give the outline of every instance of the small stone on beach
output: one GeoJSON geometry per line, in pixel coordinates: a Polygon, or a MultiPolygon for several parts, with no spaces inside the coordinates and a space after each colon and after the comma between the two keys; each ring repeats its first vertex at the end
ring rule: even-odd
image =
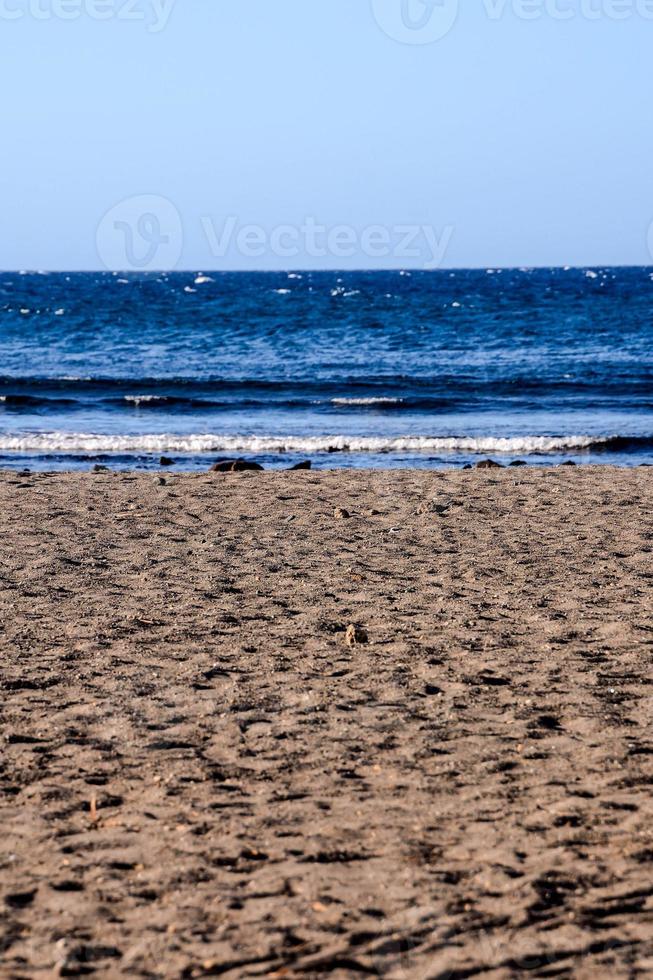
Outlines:
{"type": "Polygon", "coordinates": [[[336,508],[334,511],[334,517],[337,519],[348,519],[352,516],[346,509],[342,508],[336,508]]]}
{"type": "Polygon", "coordinates": [[[354,624],[350,624],[347,628],[345,635],[345,641],[348,647],[353,647],[357,645],[362,645],[367,644],[369,640],[367,632],[354,624]]]}
{"type": "Polygon", "coordinates": [[[442,517],[446,516],[450,508],[450,504],[441,504],[430,501],[425,501],[418,506],[417,513],[421,515],[428,513],[433,513],[442,517]]]}

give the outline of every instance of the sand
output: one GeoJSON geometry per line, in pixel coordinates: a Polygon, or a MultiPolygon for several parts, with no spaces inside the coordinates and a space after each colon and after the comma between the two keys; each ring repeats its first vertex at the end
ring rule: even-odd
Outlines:
{"type": "Polygon", "coordinates": [[[0,474],[1,755],[0,950],[2,977],[330,977],[456,978],[653,976],[653,686],[653,470],[527,469],[491,471],[170,475],[84,474],[0,474]]]}

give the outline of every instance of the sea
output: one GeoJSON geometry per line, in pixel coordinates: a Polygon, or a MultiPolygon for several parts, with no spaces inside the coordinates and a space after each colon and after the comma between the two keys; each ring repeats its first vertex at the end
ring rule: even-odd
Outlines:
{"type": "Polygon", "coordinates": [[[78,470],[100,465],[118,469],[159,469],[164,456],[179,470],[201,471],[218,461],[240,457],[279,469],[310,459],[315,468],[465,467],[489,456],[506,465],[517,461],[546,466],[567,462],[632,466],[653,463],[653,269],[620,267],[357,272],[0,273],[0,467],[39,470],[78,470]]]}

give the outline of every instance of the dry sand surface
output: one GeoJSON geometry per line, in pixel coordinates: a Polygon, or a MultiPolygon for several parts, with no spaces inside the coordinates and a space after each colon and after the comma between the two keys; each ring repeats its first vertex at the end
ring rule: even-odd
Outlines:
{"type": "Polygon", "coordinates": [[[390,978],[653,977],[653,737],[650,726],[653,688],[653,470],[563,469],[439,472],[170,475],[67,474],[0,475],[1,716],[0,975],[15,978],[88,975],[143,978],[385,976],[390,978]]]}

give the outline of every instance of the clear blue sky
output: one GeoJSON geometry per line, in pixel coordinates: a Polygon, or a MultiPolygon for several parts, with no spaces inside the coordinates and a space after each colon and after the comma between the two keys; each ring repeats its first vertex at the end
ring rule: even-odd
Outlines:
{"type": "MultiPolygon", "coordinates": [[[[146,20],[132,20],[125,0],[94,0],[114,17],[96,20],[92,0],[64,0],[79,17],[67,21],[56,15],[56,0],[2,0],[0,20],[0,82],[3,94],[0,193],[2,220],[0,268],[65,269],[101,267],[96,234],[104,214],[120,201],[140,195],[162,196],[171,202],[184,231],[174,258],[182,268],[420,266],[393,253],[370,259],[357,239],[350,257],[305,255],[305,232],[297,232],[299,254],[290,259],[266,243],[256,258],[233,244],[221,258],[212,253],[208,224],[218,236],[229,215],[238,229],[252,223],[269,235],[279,224],[300,228],[307,217],[329,229],[345,224],[358,237],[370,226],[383,226],[395,244],[396,226],[427,226],[446,238],[445,266],[651,264],[646,234],[653,217],[653,21],[639,14],[634,0],[624,20],[613,19],[610,3],[593,0],[594,7],[608,10],[593,20],[582,14],[580,0],[558,0],[560,9],[575,8],[576,15],[564,21],[544,11],[539,19],[523,19],[509,2],[501,16],[490,17],[491,0],[461,0],[458,19],[446,36],[429,44],[402,43],[382,31],[370,0],[175,0],[129,0],[146,20]]],[[[391,34],[403,0],[374,0],[391,34]]],[[[412,0],[415,15],[425,11],[421,0],[412,0]]]]}

